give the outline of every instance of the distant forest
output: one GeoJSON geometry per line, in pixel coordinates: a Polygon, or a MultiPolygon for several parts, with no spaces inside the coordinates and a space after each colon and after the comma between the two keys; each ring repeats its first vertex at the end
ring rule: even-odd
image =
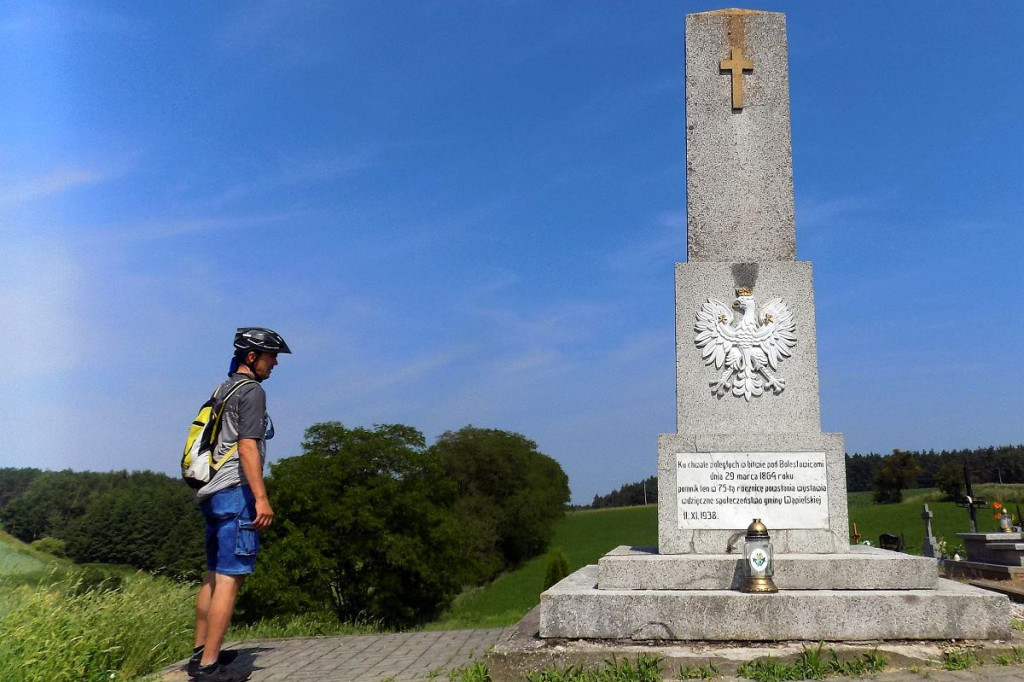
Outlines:
{"type": "MultiPolygon", "coordinates": [[[[963,464],[968,464],[971,474],[972,483],[1024,483],[1024,445],[1006,445],[966,450],[940,451],[893,451],[910,455],[920,468],[914,487],[943,487],[942,478],[953,476],[962,481],[963,464]]],[[[599,508],[642,505],[648,503],[657,503],[657,476],[652,476],[642,481],[626,484],[606,495],[595,495],[589,508],[599,508]]],[[[847,488],[849,492],[873,491],[879,471],[889,455],[871,454],[846,454],[847,488]]]]}
{"type": "MultiPolygon", "coordinates": [[[[271,465],[265,481],[275,514],[274,524],[262,534],[256,574],[246,581],[239,599],[239,620],[253,622],[270,615],[334,613],[340,621],[367,621],[390,627],[414,626],[437,616],[465,587],[482,584],[544,551],[569,503],[568,478],[555,460],[537,450],[536,443],[517,433],[470,427],[444,433],[429,448],[419,430],[403,425],[379,425],[367,430],[329,421],[307,428],[301,454],[281,459],[271,465]]],[[[193,500],[193,492],[178,478],[150,472],[82,472],[0,468],[0,529],[42,551],[81,563],[119,563],[186,582],[200,578],[204,569],[204,525],[193,500]]]]}
{"type": "Polygon", "coordinates": [[[603,508],[633,506],[638,506],[648,504],[654,504],[658,502],[657,477],[656,475],[635,483],[625,484],[618,489],[606,495],[596,495],[588,508],[603,508]]]}

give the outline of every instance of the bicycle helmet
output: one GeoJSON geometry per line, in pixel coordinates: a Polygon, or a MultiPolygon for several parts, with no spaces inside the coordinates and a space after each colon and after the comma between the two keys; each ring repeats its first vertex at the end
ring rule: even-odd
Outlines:
{"type": "Polygon", "coordinates": [[[234,339],[234,346],[236,353],[243,354],[253,351],[275,353],[292,353],[282,337],[277,333],[267,328],[253,327],[243,327],[237,329],[234,339]]]}

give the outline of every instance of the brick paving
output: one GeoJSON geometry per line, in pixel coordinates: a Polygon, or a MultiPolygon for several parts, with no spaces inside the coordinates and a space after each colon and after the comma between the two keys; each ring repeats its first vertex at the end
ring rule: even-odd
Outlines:
{"type": "MultiPolygon", "coordinates": [[[[505,629],[439,631],[373,635],[352,635],[335,637],[255,640],[227,645],[226,649],[238,652],[231,666],[251,670],[250,682],[408,682],[424,680],[447,681],[449,671],[483,659],[488,652],[509,630],[505,629]]],[[[1024,665],[1003,666],[989,664],[962,671],[947,671],[931,667],[915,672],[904,670],[884,673],[868,678],[880,682],[1024,682],[1024,665]]],[[[157,677],[163,682],[187,682],[183,661],[165,669],[157,677]]],[[[729,676],[718,678],[721,682],[733,682],[742,679],[729,676]]]]}
{"type": "MultiPolygon", "coordinates": [[[[435,679],[447,682],[449,671],[481,659],[506,631],[502,629],[438,631],[374,635],[354,635],[333,637],[255,640],[226,645],[225,650],[237,651],[238,655],[230,666],[251,669],[250,682],[382,682],[386,680],[405,682],[435,679]]],[[[186,682],[183,661],[163,670],[158,677],[162,682],[186,682]]]]}

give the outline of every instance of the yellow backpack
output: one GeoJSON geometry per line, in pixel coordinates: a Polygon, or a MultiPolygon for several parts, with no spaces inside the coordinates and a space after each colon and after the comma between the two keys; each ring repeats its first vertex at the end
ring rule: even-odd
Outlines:
{"type": "Polygon", "coordinates": [[[223,398],[218,397],[217,391],[203,404],[189,429],[181,461],[182,477],[189,486],[196,489],[203,487],[229,458],[237,448],[237,444],[233,445],[217,463],[213,463],[213,453],[220,431],[222,414],[226,403],[235,392],[244,385],[257,382],[246,378],[234,384],[223,398]]]}

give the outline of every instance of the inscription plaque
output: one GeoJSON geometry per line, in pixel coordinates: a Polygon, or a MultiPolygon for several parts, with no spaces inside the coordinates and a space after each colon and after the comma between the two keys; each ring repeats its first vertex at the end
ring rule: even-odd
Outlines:
{"type": "Polygon", "coordinates": [[[678,529],[740,530],[747,527],[753,518],[760,518],[769,529],[829,529],[826,457],[824,452],[759,453],[737,452],[713,453],[676,453],[678,529]]]}

